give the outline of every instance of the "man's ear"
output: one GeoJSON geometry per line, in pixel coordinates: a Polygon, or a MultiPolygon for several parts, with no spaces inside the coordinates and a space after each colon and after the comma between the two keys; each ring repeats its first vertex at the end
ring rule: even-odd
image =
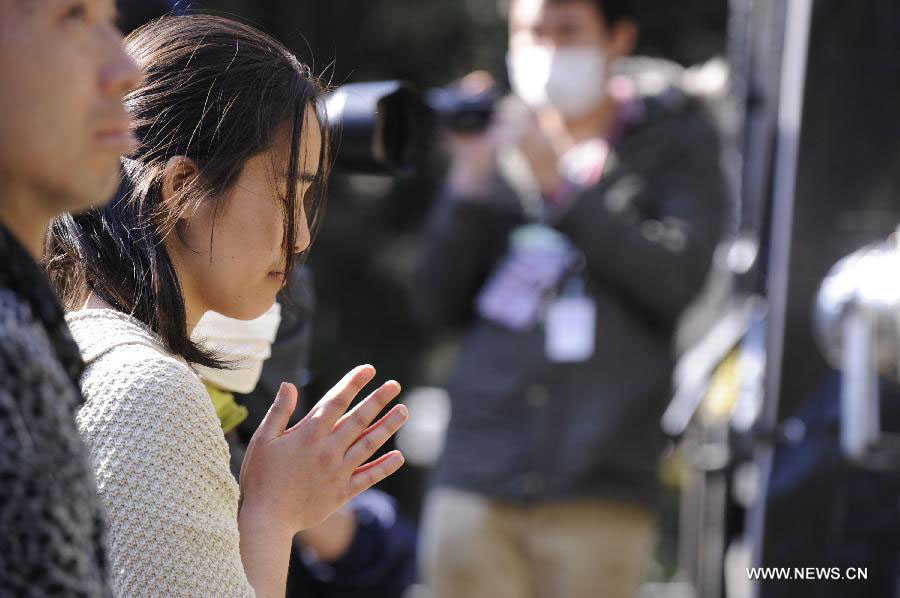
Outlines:
{"type": "Polygon", "coordinates": [[[161,198],[163,203],[172,206],[175,212],[186,216],[184,203],[187,198],[186,192],[199,175],[199,168],[193,160],[184,156],[172,156],[166,163],[163,169],[162,178],[161,198]]]}

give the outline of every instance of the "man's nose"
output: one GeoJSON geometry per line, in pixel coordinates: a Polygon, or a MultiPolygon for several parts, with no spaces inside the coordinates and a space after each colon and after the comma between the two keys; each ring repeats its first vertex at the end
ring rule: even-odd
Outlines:
{"type": "Polygon", "coordinates": [[[120,98],[140,86],[144,78],[142,71],[134,60],[126,53],[121,35],[115,27],[110,27],[107,46],[106,58],[100,73],[100,84],[102,89],[107,95],[120,98]]]}

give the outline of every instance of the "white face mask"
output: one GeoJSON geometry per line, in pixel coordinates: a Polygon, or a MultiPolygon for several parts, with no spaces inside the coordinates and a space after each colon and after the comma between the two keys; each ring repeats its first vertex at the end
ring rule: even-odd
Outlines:
{"type": "Polygon", "coordinates": [[[607,57],[603,50],[593,46],[549,47],[537,45],[522,45],[512,47],[507,55],[507,63],[512,89],[524,102],[533,108],[551,106],[557,109],[567,118],[576,118],[586,115],[599,106],[606,93],[606,77],[607,57]]]}
{"type": "Polygon", "coordinates": [[[194,342],[201,343],[218,354],[225,360],[234,363],[233,369],[222,370],[200,366],[195,366],[202,378],[223,390],[231,392],[248,393],[254,389],[260,377],[264,361],[271,356],[271,347],[281,320],[280,305],[276,302],[268,311],[256,319],[245,321],[233,319],[211,311],[205,313],[195,328],[191,337],[194,342]]]}

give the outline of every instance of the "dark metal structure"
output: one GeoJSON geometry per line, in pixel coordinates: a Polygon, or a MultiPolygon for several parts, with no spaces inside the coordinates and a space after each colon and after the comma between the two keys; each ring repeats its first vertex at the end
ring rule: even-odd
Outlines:
{"type": "MultiPolygon", "coordinates": [[[[737,118],[734,159],[735,191],[741,205],[737,239],[756,256],[753,266],[734,273],[736,296],[722,322],[729,339],[711,353],[713,362],[725,359],[729,349],[757,355],[761,368],[757,392],[738,398],[730,414],[719,420],[695,416],[689,427],[680,430],[692,457],[684,499],[681,554],[683,571],[701,598],[725,596],[725,550],[741,537],[750,549],[747,566],[805,567],[820,560],[842,522],[827,519],[837,511],[827,508],[831,498],[798,486],[796,494],[772,508],[768,500],[774,456],[803,439],[803,430],[792,418],[833,372],[814,341],[812,314],[817,290],[831,267],[844,256],[891,234],[900,222],[900,4],[893,0],[850,2],[839,0],[730,0],[730,50],[733,96],[737,118]],[[781,545],[798,533],[797,520],[805,515],[784,505],[801,506],[822,519],[821,525],[804,528],[803,549],[786,557],[781,545]],[[742,320],[740,313],[752,304],[765,308],[742,320]]],[[[824,596],[821,586],[779,582],[746,582],[755,597],[824,596]]]]}

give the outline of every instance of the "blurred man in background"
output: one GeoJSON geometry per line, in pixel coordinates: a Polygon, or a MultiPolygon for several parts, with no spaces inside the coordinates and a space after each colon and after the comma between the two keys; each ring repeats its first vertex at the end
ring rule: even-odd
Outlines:
{"type": "MultiPolygon", "coordinates": [[[[501,106],[490,131],[450,138],[451,164],[445,192],[434,212],[417,289],[418,310],[430,324],[463,332],[458,361],[448,385],[452,414],[445,446],[425,508],[420,557],[424,578],[437,597],[631,597],[636,592],[654,545],[658,461],[664,442],[658,421],[668,399],[672,364],[670,345],[675,322],[702,285],[725,221],[726,191],[720,166],[718,134],[700,102],[679,89],[680,69],[668,63],[630,57],[638,34],[632,3],[625,0],[511,0],[508,65],[514,97],[501,106]]],[[[462,83],[477,92],[490,82],[471,76],[462,83]]]]}
{"type": "Polygon", "coordinates": [[[89,597],[110,595],[101,510],[87,454],[75,427],[74,416],[83,399],[78,384],[84,366],[63,318],[63,311],[39,266],[44,233],[50,220],[62,212],[84,209],[108,200],[118,183],[120,155],[130,150],[134,142],[121,98],[141,81],[136,64],[125,54],[115,22],[115,6],[111,0],[72,3],[53,0],[0,0],[0,190],[0,472],[0,594],[7,596],[46,596],[89,597]]]}

